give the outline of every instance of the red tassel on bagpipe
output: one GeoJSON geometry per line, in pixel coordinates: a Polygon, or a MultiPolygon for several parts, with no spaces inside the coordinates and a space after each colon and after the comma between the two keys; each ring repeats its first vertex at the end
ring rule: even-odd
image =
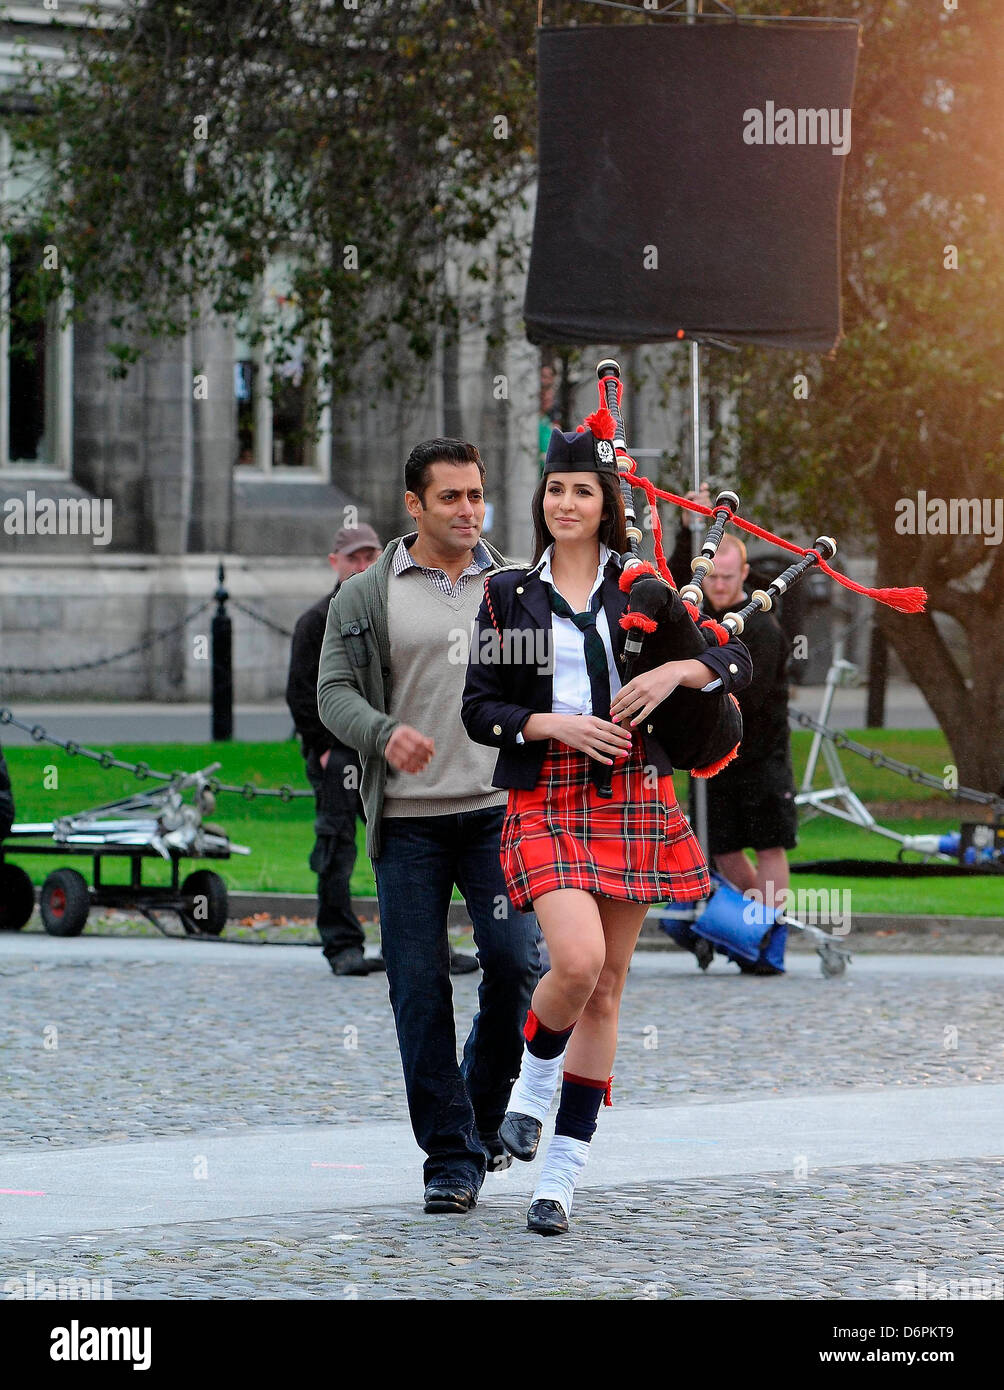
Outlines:
{"type": "Polygon", "coordinates": [[[740,745],[738,743],[726,756],[717,762],[703,768],[690,770],[690,776],[701,779],[709,779],[714,776],[735,759],[738,755],[740,745]]]}
{"type": "Polygon", "coordinates": [[[649,561],[642,561],[622,571],[618,582],[620,589],[624,592],[628,592],[635,581],[643,575],[651,575],[657,577],[663,577],[649,561]]]}
{"type": "Polygon", "coordinates": [[[730,635],[727,629],[713,619],[707,618],[700,622],[701,627],[712,633],[719,646],[726,645],[730,639],[730,635]]]}
{"type": "MultiPolygon", "coordinates": [[[[708,517],[715,515],[713,509],[658,488],[648,479],[637,474],[637,463],[625,452],[620,450],[620,457],[628,463],[627,473],[632,486],[643,489],[652,511],[654,546],[661,577],[672,584],[662,545],[662,529],[655,498],[659,498],[708,517]]],[[[817,567],[843,587],[904,613],[924,612],[927,599],[927,592],[922,587],[890,588],[870,588],[833,569],[820,557],[817,567]]],[[[730,519],[732,525],[792,553],[803,557],[814,552],[809,548],[800,547],[734,514],[730,519]]]]}
{"type": "MultiPolygon", "coordinates": [[[[704,767],[692,769],[690,775],[702,779],[709,779],[714,776],[738,756],[740,746],[738,742],[723,758],[704,767]]],[[[735,695],[730,693],[728,697],[739,710],[739,705],[735,695]]]]}
{"type": "Polygon", "coordinates": [[[654,619],[642,614],[628,611],[624,613],[619,620],[620,625],[625,631],[639,630],[647,634],[655,632],[658,628],[658,622],[654,619]]]}
{"type": "MultiPolygon", "coordinates": [[[[620,446],[617,450],[619,467],[626,465],[626,476],[632,487],[643,489],[652,511],[654,547],[659,577],[675,588],[662,545],[662,527],[655,498],[660,498],[707,517],[715,516],[713,509],[658,488],[648,479],[638,474],[636,461],[620,446]]],[[[924,612],[927,599],[926,591],[919,587],[869,589],[832,568],[823,558],[818,557],[818,567],[837,583],[850,590],[904,613],[924,612]]],[[[599,409],[586,419],[580,430],[590,428],[596,437],[611,440],[616,437],[616,422],[606,403],[606,383],[612,380],[616,387],[616,401],[619,409],[623,390],[623,383],[615,372],[599,378],[599,409]]],[[[742,530],[801,557],[815,552],[798,546],[736,515],[730,515],[729,522],[742,530]]],[[[621,587],[627,591],[633,579],[646,571],[642,566],[634,566],[625,576],[629,582],[621,587]]]]}

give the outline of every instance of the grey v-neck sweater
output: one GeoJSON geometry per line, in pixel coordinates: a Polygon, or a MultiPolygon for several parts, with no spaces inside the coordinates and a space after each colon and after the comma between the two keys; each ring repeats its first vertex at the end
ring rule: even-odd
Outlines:
{"type": "Polygon", "coordinates": [[[389,712],[392,718],[413,727],[435,740],[435,753],[426,771],[418,774],[399,773],[389,768],[383,803],[383,817],[447,815],[505,805],[508,793],[491,785],[498,750],[471,741],[460,719],[471,632],[483,595],[483,584],[479,578],[470,578],[456,599],[440,591],[419,568],[388,575],[388,635],[394,675],[389,712]]]}

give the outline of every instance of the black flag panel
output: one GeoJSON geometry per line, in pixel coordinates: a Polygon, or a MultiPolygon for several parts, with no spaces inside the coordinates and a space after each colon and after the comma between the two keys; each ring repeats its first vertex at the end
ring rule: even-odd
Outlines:
{"type": "Polygon", "coordinates": [[[851,140],[851,107],[858,41],[857,26],[707,25],[682,26],[653,24],[540,30],[538,38],[539,100],[539,184],[525,311],[530,341],[580,344],[657,342],[686,336],[827,352],[840,336],[839,204],[844,163],[851,140]]]}

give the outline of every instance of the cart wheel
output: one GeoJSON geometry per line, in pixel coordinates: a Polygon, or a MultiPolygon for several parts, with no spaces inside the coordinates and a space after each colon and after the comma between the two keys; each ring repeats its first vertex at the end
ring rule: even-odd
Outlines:
{"type": "Polygon", "coordinates": [[[91,904],[88,886],[83,876],[74,869],[64,868],[50,873],[43,883],[40,898],[40,911],[45,931],[56,936],[76,936],[82,932],[86,923],[91,904]]]}
{"type": "Polygon", "coordinates": [[[195,898],[206,898],[205,909],[196,915],[196,906],[193,902],[192,910],[178,913],[187,932],[199,932],[219,936],[226,924],[228,912],[228,895],[224,880],[213,871],[199,870],[189,875],[181,885],[182,894],[195,898]]]}
{"type": "Polygon", "coordinates": [[[845,973],[846,967],[849,957],[843,952],[824,947],[819,950],[822,972],[825,977],[830,978],[837,977],[845,973]]]}
{"type": "Polygon", "coordinates": [[[32,881],[26,872],[19,866],[9,863],[0,863],[0,930],[20,930],[30,919],[34,906],[34,889],[32,881]]]}
{"type": "Polygon", "coordinates": [[[693,950],[699,967],[702,971],[706,971],[712,962],[714,957],[714,949],[710,942],[705,938],[698,937],[694,944],[693,950]]]}

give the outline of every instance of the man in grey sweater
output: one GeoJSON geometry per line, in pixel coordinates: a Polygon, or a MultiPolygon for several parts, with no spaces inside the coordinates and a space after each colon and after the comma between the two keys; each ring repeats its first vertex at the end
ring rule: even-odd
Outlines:
{"type": "Polygon", "coordinates": [[[316,689],[321,720],[338,739],[359,751],[363,764],[361,794],[367,821],[367,847],[376,875],[383,947],[413,1130],[427,1157],[424,1168],[426,1212],[463,1212],[474,1206],[489,1163],[496,1169],[509,1166],[497,1132],[521,1061],[523,1024],[539,971],[538,933],[534,917],[514,911],[506,892],[498,854],[507,793],[492,786],[496,751],[471,742],[460,720],[470,634],[481,602],[484,578],[507,561],[480,537],[485,514],[483,465],[474,444],[439,438],[416,446],[405,465],[405,504],[418,530],[391,542],[370,570],[346,580],[330,603],[316,689]],[[454,885],[467,902],[483,973],[477,1014],[458,1067],[447,929],[448,909],[454,885]]]}

